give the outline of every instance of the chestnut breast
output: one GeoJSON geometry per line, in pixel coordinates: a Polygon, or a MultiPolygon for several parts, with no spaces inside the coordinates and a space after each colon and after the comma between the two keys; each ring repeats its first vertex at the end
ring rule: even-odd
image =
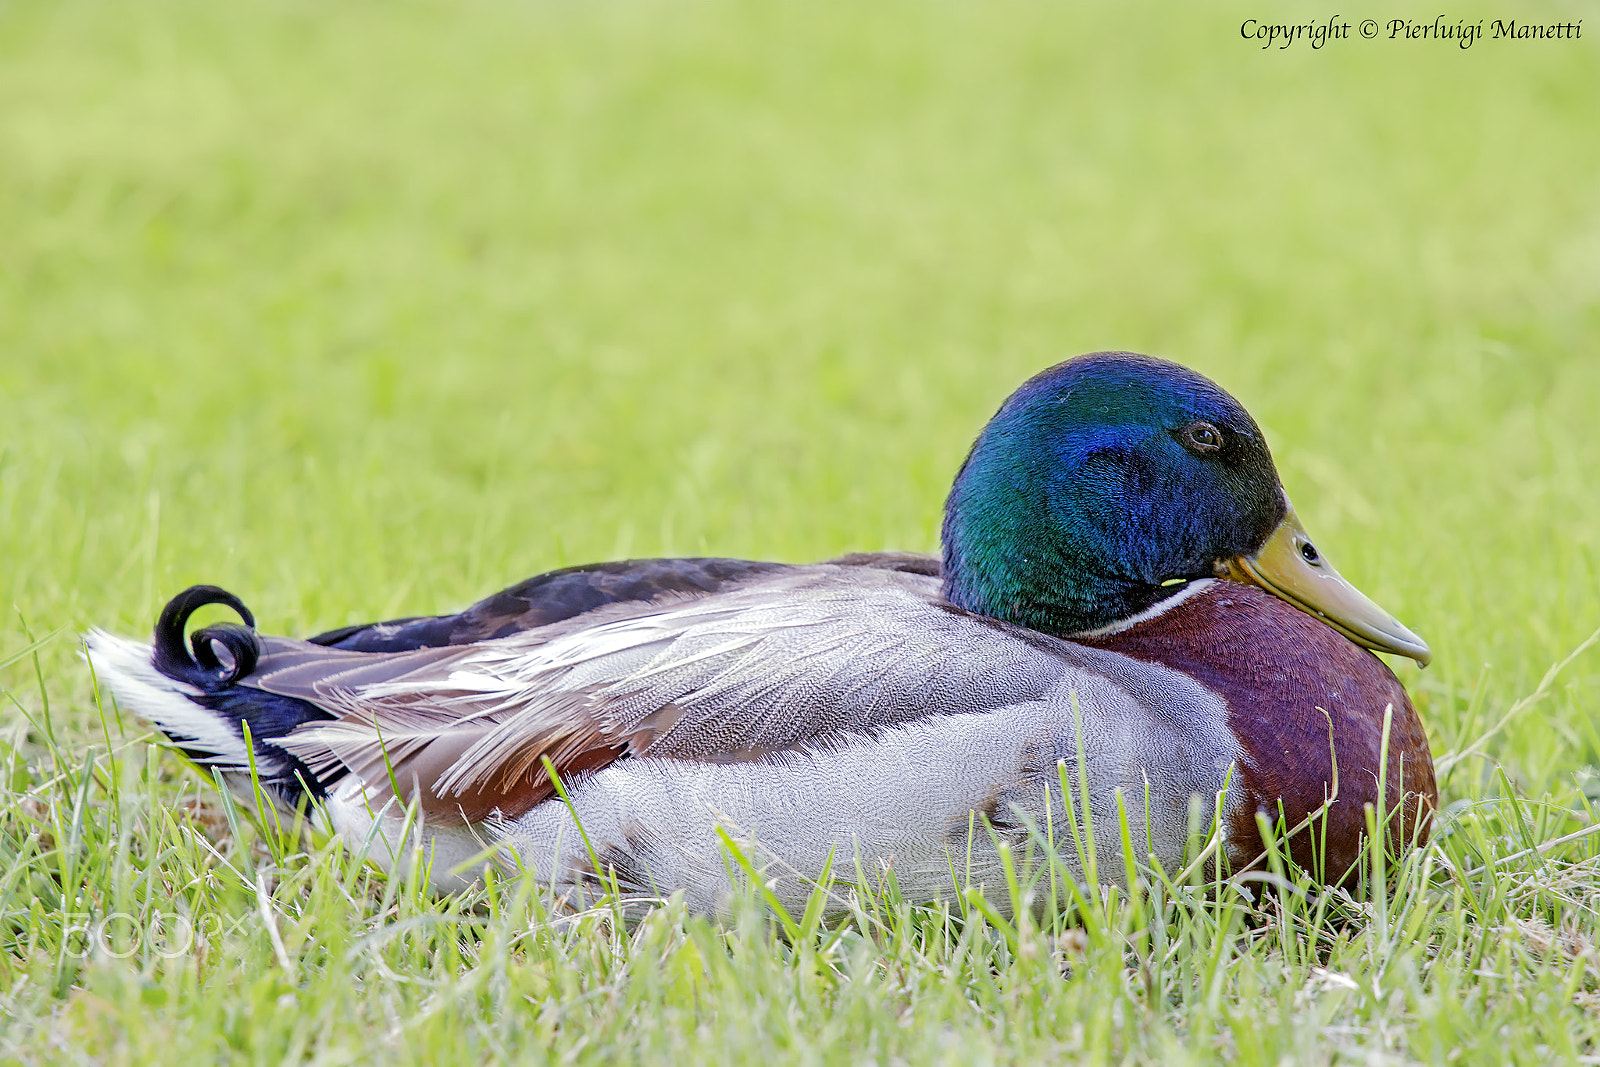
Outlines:
{"type": "Polygon", "coordinates": [[[1219,580],[1213,586],[1124,631],[1078,641],[1167,667],[1191,677],[1218,694],[1228,707],[1228,724],[1246,755],[1234,781],[1245,790],[1245,803],[1233,805],[1227,856],[1236,869],[1258,858],[1263,847],[1255,818],[1258,811],[1292,829],[1333,796],[1322,824],[1296,834],[1289,847],[1294,860],[1328,883],[1342,880],[1357,861],[1366,831],[1365,806],[1377,804],[1385,709],[1391,707],[1384,800],[1390,840],[1396,851],[1412,840],[1425,841],[1438,799],[1432,761],[1424,731],[1407,695],[1391,670],[1377,657],[1303,611],[1260,589],[1219,580]]]}

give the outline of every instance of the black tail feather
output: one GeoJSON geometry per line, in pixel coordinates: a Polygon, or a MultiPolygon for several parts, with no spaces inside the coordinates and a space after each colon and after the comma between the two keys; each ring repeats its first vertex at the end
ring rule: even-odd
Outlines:
{"type": "Polygon", "coordinates": [[[155,626],[153,666],[167,676],[210,692],[216,692],[236,683],[253,672],[259,660],[260,646],[255,634],[253,614],[238,597],[216,586],[196,584],[172,598],[164,608],[155,626]],[[191,652],[185,648],[184,634],[188,620],[198,609],[212,604],[222,604],[237,612],[245,624],[219,623],[197,630],[190,639],[191,652]]]}

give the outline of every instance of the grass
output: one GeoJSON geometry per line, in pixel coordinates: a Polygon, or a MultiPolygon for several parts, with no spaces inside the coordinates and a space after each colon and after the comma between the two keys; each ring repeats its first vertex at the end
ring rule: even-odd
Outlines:
{"type": "MultiPolygon", "coordinates": [[[[1594,1062],[1600,1055],[1600,837],[1588,836],[1600,791],[1600,653],[1587,651],[1547,678],[1600,622],[1600,70],[1593,41],[1452,45],[1376,40],[1264,53],[1238,36],[1250,8],[991,5],[98,6],[0,6],[0,597],[0,791],[0,1056],[20,1062],[304,1061],[817,1062],[1594,1062]],[[1170,355],[1215,376],[1259,417],[1301,514],[1341,570],[1436,648],[1426,673],[1401,663],[1444,769],[1441,831],[1367,902],[1304,889],[1258,904],[1236,889],[1143,881],[1131,896],[1091,897],[1041,926],[1006,927],[964,907],[910,908],[885,887],[826,923],[751,907],[720,927],[666,905],[632,926],[605,911],[557,919],[525,882],[442,901],[237,811],[94,691],[75,639],[89,625],[145,633],[166,596],[197,580],[237,590],[268,631],[302,633],[384,615],[448,610],[538,570],[609,556],[704,553],[806,561],[850,550],[934,548],[942,492],[975,430],[1019,380],[1068,354],[1115,346],[1170,355]]],[[[1530,9],[1597,22],[1594,6],[1530,9]]],[[[1451,6],[1449,17],[1503,17],[1498,10],[1451,6]]]]}

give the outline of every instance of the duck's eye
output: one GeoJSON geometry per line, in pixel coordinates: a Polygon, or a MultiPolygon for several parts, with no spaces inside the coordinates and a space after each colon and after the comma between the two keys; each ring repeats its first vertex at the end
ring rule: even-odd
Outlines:
{"type": "Polygon", "coordinates": [[[1318,563],[1320,559],[1320,555],[1314,545],[1308,541],[1303,541],[1300,545],[1300,553],[1306,562],[1314,565],[1318,563]]]}
{"type": "Polygon", "coordinates": [[[1182,428],[1178,435],[1181,443],[1190,451],[1202,455],[1217,452],[1223,447],[1224,439],[1221,431],[1212,423],[1205,421],[1196,421],[1182,428]]]}

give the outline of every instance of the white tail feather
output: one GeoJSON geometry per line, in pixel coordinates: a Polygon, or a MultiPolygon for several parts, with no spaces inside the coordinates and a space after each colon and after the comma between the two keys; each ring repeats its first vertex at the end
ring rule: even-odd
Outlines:
{"type": "MultiPolygon", "coordinates": [[[[238,727],[193,699],[203,695],[200,689],[160,673],[152,664],[151,646],[95,628],[86,635],[87,652],[98,680],[110,690],[120,706],[153,723],[183,748],[195,754],[200,761],[226,767],[248,767],[250,755],[238,727]]],[[[277,768],[260,768],[265,774],[277,768]]]]}

